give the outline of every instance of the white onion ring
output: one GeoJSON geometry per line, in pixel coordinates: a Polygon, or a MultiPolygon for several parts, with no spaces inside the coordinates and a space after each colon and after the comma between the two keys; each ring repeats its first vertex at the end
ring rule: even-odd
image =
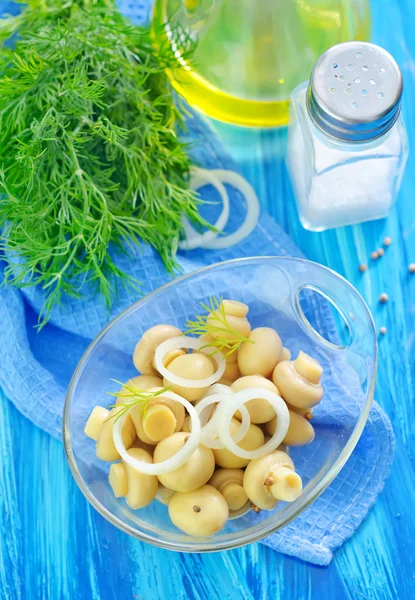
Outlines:
{"type": "Polygon", "coordinates": [[[214,226],[219,232],[209,231],[202,233],[198,233],[192,226],[188,218],[184,214],[182,222],[186,238],[179,243],[180,250],[191,250],[200,247],[205,243],[213,241],[225,227],[229,218],[229,198],[226,189],[218,177],[215,176],[212,171],[199,168],[194,168],[191,173],[190,186],[191,190],[196,190],[206,185],[212,185],[219,193],[222,200],[222,210],[214,226]]]}
{"type": "Polygon", "coordinates": [[[214,383],[204,395],[201,400],[209,396],[216,394],[226,394],[231,395],[233,394],[233,390],[227,385],[218,383],[214,383]]]}
{"type": "Polygon", "coordinates": [[[259,218],[260,212],[260,204],[255,191],[251,185],[237,172],[217,169],[213,172],[222,183],[226,183],[237,189],[245,198],[247,205],[247,212],[243,223],[236,231],[228,235],[219,235],[213,241],[203,243],[202,248],[211,249],[223,249],[237,244],[249,235],[255,228],[259,218]]]}
{"type": "Polygon", "coordinates": [[[183,405],[190,415],[192,430],[186,443],[175,455],[164,461],[157,463],[148,463],[137,459],[129,455],[122,439],[122,426],[126,417],[133,407],[130,408],[123,416],[116,420],[113,426],[113,438],[114,444],[123,461],[138,471],[145,474],[152,475],[159,475],[173,471],[182,466],[189,458],[199,445],[201,429],[200,420],[193,405],[185,399],[178,395],[169,391],[165,391],[162,396],[178,402],[183,405]]]}
{"type": "MultiPolygon", "coordinates": [[[[196,380],[185,379],[174,374],[165,367],[163,363],[163,359],[166,353],[177,348],[187,348],[200,351],[205,354],[204,349],[206,343],[199,338],[195,338],[187,336],[180,336],[168,339],[163,342],[156,348],[155,355],[155,365],[160,374],[164,376],[168,381],[175,385],[188,388],[198,388],[209,387],[221,379],[226,367],[226,360],[221,352],[217,352],[209,356],[214,359],[218,367],[216,372],[212,375],[204,379],[196,380]]],[[[205,348],[208,352],[210,350],[205,348]]]]}
{"type": "MultiPolygon", "coordinates": [[[[194,404],[195,407],[203,400],[207,397],[216,394],[233,394],[233,392],[229,386],[222,384],[217,383],[212,385],[204,395],[198,400],[194,404]]],[[[209,420],[211,416],[211,410],[207,415],[207,420],[209,420]]],[[[201,421],[202,428],[206,424],[201,421]]]]}
{"type": "MultiPolygon", "coordinates": [[[[225,447],[222,441],[217,439],[218,434],[217,417],[218,410],[217,409],[212,418],[202,427],[200,440],[202,444],[210,448],[218,449],[222,449],[225,447]]],[[[207,396],[199,402],[195,408],[200,420],[201,424],[203,423],[200,418],[201,414],[205,408],[212,404],[216,404],[220,405],[221,402],[228,402],[229,393],[225,394],[214,394],[207,396]]],[[[248,431],[251,423],[250,415],[249,412],[245,406],[241,406],[240,410],[242,417],[242,421],[238,430],[232,439],[235,443],[239,443],[244,438],[248,431]]]]}
{"type": "Polygon", "coordinates": [[[237,172],[217,169],[213,171],[218,177],[222,183],[226,183],[233,186],[244,196],[247,203],[247,211],[244,222],[234,233],[224,236],[219,236],[210,242],[204,243],[202,247],[209,249],[223,249],[237,244],[249,235],[255,228],[259,218],[260,210],[260,203],[255,191],[251,185],[237,172]]]}
{"type": "Polygon", "coordinates": [[[250,460],[259,458],[271,452],[277,448],[283,440],[287,432],[290,420],[288,408],[282,398],[275,393],[265,389],[252,387],[245,389],[235,393],[227,402],[223,402],[219,404],[215,414],[218,420],[218,432],[219,438],[228,450],[237,456],[250,460]],[[258,398],[266,399],[274,409],[277,417],[276,431],[269,441],[259,448],[251,451],[243,450],[235,444],[229,431],[229,425],[235,411],[241,408],[247,401],[258,398]]]}

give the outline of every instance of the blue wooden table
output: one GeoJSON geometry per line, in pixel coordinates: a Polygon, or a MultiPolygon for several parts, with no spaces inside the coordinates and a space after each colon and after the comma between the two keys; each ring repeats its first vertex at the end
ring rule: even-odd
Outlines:
{"type": "Polygon", "coordinates": [[[299,224],[283,162],[286,138],[285,131],[257,132],[218,126],[218,130],[246,176],[255,186],[263,204],[285,228],[308,257],[331,267],[347,277],[360,291],[371,307],[377,326],[387,326],[387,334],[380,339],[380,360],[376,398],[392,419],[397,439],[396,457],[390,477],[377,503],[355,535],[338,551],[330,567],[320,568],[278,554],[258,544],[225,553],[201,555],[181,555],[160,550],[133,540],[112,527],[92,509],[76,487],[66,463],[62,445],[31,425],[0,393],[0,599],[5,600],[114,600],[214,599],[371,600],[395,599],[408,600],[415,598],[415,480],[414,476],[415,428],[415,275],[408,275],[408,262],[415,262],[415,113],[413,106],[415,99],[415,3],[411,0],[376,0],[374,4],[373,39],[391,51],[401,65],[405,80],[405,116],[412,148],[398,206],[388,220],[319,234],[306,233],[299,224]],[[385,235],[391,235],[393,242],[383,258],[374,263],[370,259],[370,252],[379,246],[385,235]],[[386,305],[379,305],[380,292],[387,292],[390,300],[386,305]],[[358,265],[363,262],[371,265],[367,273],[359,274],[358,265]]]}

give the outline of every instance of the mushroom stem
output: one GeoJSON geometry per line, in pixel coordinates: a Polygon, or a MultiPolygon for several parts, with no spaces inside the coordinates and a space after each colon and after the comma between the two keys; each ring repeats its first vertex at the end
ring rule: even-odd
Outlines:
{"type": "MultiPolygon", "coordinates": [[[[163,360],[163,365],[167,368],[174,359],[180,356],[182,356],[187,353],[182,349],[178,348],[165,353],[163,360]]],[[[154,357],[150,365],[154,368],[153,369],[157,371],[156,362],[155,364],[155,359],[154,357]]]]}
{"type": "Polygon", "coordinates": [[[294,367],[298,374],[313,384],[318,384],[320,381],[322,373],[322,368],[318,361],[314,359],[305,353],[300,350],[298,357],[294,361],[294,367]]]}
{"type": "Polygon", "coordinates": [[[174,433],[176,427],[177,421],[173,412],[167,406],[155,404],[149,408],[142,420],[142,424],[144,432],[151,440],[158,442],[174,433]]]}
{"type": "Polygon", "coordinates": [[[276,500],[291,502],[297,499],[300,495],[302,491],[302,481],[300,476],[291,469],[283,466],[279,466],[272,473],[272,477],[266,479],[273,479],[274,483],[269,487],[269,491],[276,500]]]}
{"type": "Polygon", "coordinates": [[[247,500],[247,496],[241,483],[235,482],[229,482],[219,489],[222,494],[227,502],[230,510],[238,510],[245,504],[247,500]]]}

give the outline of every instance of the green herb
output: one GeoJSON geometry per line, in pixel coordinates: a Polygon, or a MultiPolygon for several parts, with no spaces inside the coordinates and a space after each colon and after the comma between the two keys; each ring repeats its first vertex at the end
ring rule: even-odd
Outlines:
{"type": "MultiPolygon", "coordinates": [[[[121,249],[133,252],[138,240],[151,244],[159,253],[168,271],[173,272],[176,267],[175,256],[182,228],[181,219],[183,212],[195,223],[204,224],[197,211],[198,197],[188,188],[190,161],[184,145],[177,140],[175,127],[180,118],[163,68],[176,64],[169,47],[153,50],[149,29],[134,26],[119,13],[112,0],[28,0],[28,5],[19,16],[0,20],[0,43],[17,33],[14,50],[4,46],[0,55],[0,190],[6,194],[0,201],[1,249],[7,253],[6,282],[21,287],[39,283],[48,295],[39,319],[42,325],[49,319],[52,307],[61,300],[63,293],[79,298],[86,282],[104,295],[108,307],[112,303],[117,281],[139,288],[139,283],[115,265],[114,253],[121,249]]],[[[189,55],[193,46],[177,31],[181,44],[188,44],[189,55]]]]}
{"type": "Polygon", "coordinates": [[[107,418],[107,420],[114,418],[114,423],[132,408],[139,405],[143,416],[145,417],[148,404],[153,398],[163,395],[166,392],[171,390],[172,386],[163,388],[156,391],[143,390],[127,383],[123,383],[113,379],[111,380],[123,387],[123,391],[114,393],[107,393],[111,396],[114,396],[118,398],[125,399],[125,401],[120,401],[108,407],[112,409],[121,407],[121,410],[107,418]]]}
{"type": "Polygon", "coordinates": [[[218,334],[220,335],[207,343],[201,348],[212,348],[214,353],[221,350],[226,358],[239,349],[240,345],[244,342],[254,343],[252,340],[240,334],[229,324],[222,299],[211,297],[208,305],[200,303],[202,307],[209,313],[205,315],[196,315],[196,321],[188,320],[185,326],[185,335],[209,335],[218,334]],[[230,340],[226,339],[230,334],[235,340],[230,340]],[[225,339],[221,336],[225,334],[225,339]]]}

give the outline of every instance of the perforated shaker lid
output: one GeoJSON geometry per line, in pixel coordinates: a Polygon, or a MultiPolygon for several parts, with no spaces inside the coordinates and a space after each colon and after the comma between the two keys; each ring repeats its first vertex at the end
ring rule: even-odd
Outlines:
{"type": "Polygon", "coordinates": [[[310,116],[317,126],[328,134],[338,139],[349,141],[367,141],[377,138],[393,126],[399,114],[402,94],[402,75],[397,63],[387,51],[374,44],[362,42],[347,42],[332,47],[317,60],[312,72],[307,94],[307,105],[310,116]]]}

